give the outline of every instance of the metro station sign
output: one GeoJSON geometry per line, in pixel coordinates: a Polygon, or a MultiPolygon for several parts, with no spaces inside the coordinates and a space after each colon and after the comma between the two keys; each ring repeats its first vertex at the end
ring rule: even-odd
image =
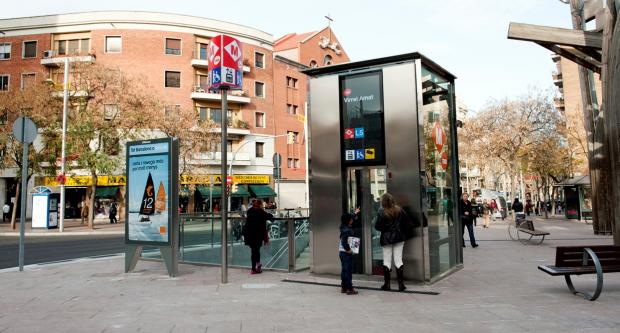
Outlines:
{"type": "Polygon", "coordinates": [[[220,87],[227,87],[227,89],[234,89],[238,90],[242,89],[243,73],[243,58],[242,45],[240,41],[229,36],[223,35],[219,35],[210,40],[208,51],[208,58],[209,62],[208,67],[209,89],[220,89],[220,87]]]}
{"type": "Polygon", "coordinates": [[[446,142],[447,138],[445,132],[442,127],[439,121],[437,122],[436,122],[431,135],[437,151],[441,152],[443,147],[446,142]]]}

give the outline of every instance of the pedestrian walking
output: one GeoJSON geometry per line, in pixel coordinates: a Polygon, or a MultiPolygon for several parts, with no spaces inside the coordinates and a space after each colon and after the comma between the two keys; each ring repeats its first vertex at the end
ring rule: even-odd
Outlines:
{"type": "Polygon", "coordinates": [[[89,212],[89,208],[87,200],[85,196],[84,196],[81,202],[81,208],[80,212],[81,220],[81,224],[84,224],[84,222],[88,217],[89,212]]]}
{"type": "Polygon", "coordinates": [[[479,246],[476,242],[474,234],[474,229],[472,215],[472,205],[469,199],[469,195],[463,192],[461,201],[459,203],[459,208],[462,227],[462,246],[465,247],[464,234],[466,227],[469,233],[469,237],[472,248],[475,248],[479,246]]]}
{"type": "Polygon", "coordinates": [[[515,198],[513,202],[512,207],[514,213],[513,216],[514,221],[516,221],[517,217],[517,215],[521,216],[525,219],[525,215],[523,213],[524,208],[522,203],[520,202],[518,198],[515,198]]]}
{"type": "Polygon", "coordinates": [[[253,201],[253,205],[247,212],[247,218],[242,230],[245,245],[249,246],[251,250],[251,274],[257,274],[262,273],[262,265],[260,261],[260,249],[263,244],[267,245],[269,243],[269,239],[267,231],[267,220],[273,220],[273,215],[265,211],[262,207],[262,200],[257,199],[253,201]]]}
{"type": "Polygon", "coordinates": [[[109,209],[109,214],[110,224],[118,223],[117,216],[116,218],[117,210],[116,203],[114,202],[112,202],[109,209]]]}
{"type": "Polygon", "coordinates": [[[353,288],[352,281],[353,250],[349,243],[349,239],[354,237],[354,232],[352,226],[354,218],[352,214],[346,213],[341,216],[339,251],[339,256],[341,263],[341,293],[345,293],[348,295],[355,295],[359,293],[353,288]]]}
{"type": "Polygon", "coordinates": [[[489,206],[490,206],[490,211],[491,217],[495,222],[495,212],[497,211],[498,207],[497,203],[495,199],[492,199],[489,206]]]}
{"type": "Polygon", "coordinates": [[[488,228],[489,224],[490,216],[490,214],[492,214],[489,204],[486,199],[485,199],[482,204],[483,224],[483,228],[488,228]]]}
{"type": "Polygon", "coordinates": [[[380,244],[382,247],[383,261],[384,284],[380,288],[384,290],[390,290],[391,265],[393,259],[396,272],[399,292],[405,290],[404,279],[404,267],[402,259],[402,253],[405,241],[413,237],[414,228],[413,223],[403,209],[396,204],[392,196],[388,193],[384,193],[381,197],[381,207],[376,218],[375,229],[381,232],[380,237],[380,244]]]}
{"type": "Polygon", "coordinates": [[[8,218],[9,222],[10,221],[11,205],[10,207],[8,200],[4,205],[2,211],[3,209],[3,222],[6,222],[8,218]]]}

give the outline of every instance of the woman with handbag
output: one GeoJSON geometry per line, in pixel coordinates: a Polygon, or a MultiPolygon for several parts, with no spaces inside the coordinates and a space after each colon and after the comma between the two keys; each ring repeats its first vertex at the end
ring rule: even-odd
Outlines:
{"type": "Polygon", "coordinates": [[[381,204],[376,221],[375,229],[381,232],[380,238],[380,242],[383,252],[383,261],[384,283],[381,287],[382,290],[390,291],[390,282],[391,264],[393,258],[397,275],[397,279],[399,287],[399,291],[404,291],[406,288],[404,284],[404,267],[402,259],[402,254],[405,241],[413,236],[414,229],[413,224],[403,209],[394,202],[393,196],[385,192],[381,197],[381,204]]]}
{"type": "Polygon", "coordinates": [[[245,245],[249,246],[251,250],[251,274],[257,274],[262,273],[262,266],[260,262],[260,249],[263,244],[267,245],[269,242],[269,238],[267,232],[267,220],[273,220],[273,215],[265,211],[262,207],[262,201],[258,199],[253,201],[253,206],[248,211],[246,221],[242,229],[242,233],[245,245]]]}

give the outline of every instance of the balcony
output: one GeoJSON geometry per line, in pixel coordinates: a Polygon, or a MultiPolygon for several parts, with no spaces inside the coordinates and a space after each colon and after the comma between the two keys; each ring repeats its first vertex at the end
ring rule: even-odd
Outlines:
{"type": "MultiPolygon", "coordinates": [[[[210,91],[205,89],[201,86],[195,86],[191,94],[191,98],[195,100],[210,101],[221,101],[221,94],[218,92],[210,91]]],[[[230,102],[242,104],[247,104],[251,103],[251,99],[245,96],[245,93],[241,91],[232,91],[227,95],[227,100],[230,102]]]]}
{"type": "Polygon", "coordinates": [[[562,74],[560,73],[554,72],[553,74],[552,72],[552,77],[554,84],[555,85],[559,88],[563,88],[563,81],[562,74]]]}
{"type": "MultiPolygon", "coordinates": [[[[208,59],[196,58],[195,58],[191,60],[191,64],[194,68],[207,69],[208,69],[208,59]]],[[[243,67],[243,71],[244,73],[248,73],[251,71],[250,67],[244,64],[243,67]]]]}
{"type": "MultiPolygon", "coordinates": [[[[193,155],[193,158],[190,164],[215,164],[213,165],[221,164],[221,152],[204,152],[202,153],[197,153],[193,155]]],[[[249,153],[240,152],[235,155],[235,159],[232,166],[247,166],[251,165],[251,157],[249,153]]],[[[230,163],[232,156],[232,152],[229,151],[227,155],[228,155],[228,162],[230,163]]]]}
{"type": "Polygon", "coordinates": [[[40,64],[49,67],[60,67],[65,61],[68,57],[69,62],[94,62],[96,59],[96,55],[91,53],[87,54],[61,55],[57,55],[55,50],[48,50],[44,52],[43,57],[40,64]]]}
{"type": "Polygon", "coordinates": [[[565,108],[564,98],[562,97],[558,97],[554,98],[554,105],[558,110],[563,111],[565,108]]]}

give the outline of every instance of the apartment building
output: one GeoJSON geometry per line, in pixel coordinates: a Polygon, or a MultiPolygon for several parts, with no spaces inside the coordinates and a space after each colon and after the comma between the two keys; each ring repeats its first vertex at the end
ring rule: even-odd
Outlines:
{"type": "MultiPolygon", "coordinates": [[[[558,95],[554,100],[554,104],[557,110],[565,114],[568,138],[567,139],[575,162],[571,169],[573,176],[589,175],[587,155],[587,147],[588,141],[584,125],[583,110],[578,68],[577,64],[556,54],[552,54],[552,60],[556,66],[556,70],[552,74],[553,83],[558,89],[558,95]]],[[[595,83],[596,97],[599,105],[601,104],[602,98],[601,82],[599,74],[593,73],[593,78],[595,83]]]]}
{"type": "MultiPolygon", "coordinates": [[[[290,34],[276,40],[272,35],[252,27],[200,17],[163,13],[127,11],[108,11],[77,13],[17,18],[0,20],[0,90],[18,89],[32,80],[50,80],[61,85],[63,81],[62,64],[68,56],[72,62],[94,62],[120,69],[123,73],[142,75],[166,104],[161,116],[178,108],[194,108],[202,119],[210,119],[218,123],[221,118],[221,95],[207,88],[207,51],[210,38],[220,34],[229,35],[243,42],[244,84],[243,91],[230,92],[228,99],[229,111],[228,150],[235,153],[235,160],[231,161],[235,184],[240,184],[241,192],[232,198],[233,205],[238,207],[250,197],[260,197],[280,203],[280,208],[308,207],[306,184],[306,133],[304,125],[306,114],[306,77],[299,69],[349,61],[330,28],[307,34],[301,43],[292,43],[298,34],[290,34]],[[274,181],[272,156],[277,152],[282,156],[282,179],[279,185],[274,181]],[[283,40],[296,45],[297,57],[281,55],[275,50],[281,48],[283,40]],[[286,135],[291,131],[294,136],[293,143],[288,143],[286,135]]],[[[207,193],[205,189],[213,176],[219,173],[220,155],[217,151],[194,155],[192,174],[182,177],[181,183],[195,190],[186,199],[185,210],[207,210],[205,195],[214,195],[213,188],[207,193]]],[[[67,182],[67,201],[70,206],[76,206],[86,192],[90,177],[74,169],[67,182]]],[[[0,202],[15,197],[15,169],[0,170],[0,202]]],[[[114,189],[124,187],[124,176],[120,173],[103,176],[97,185],[101,189],[101,195],[123,193],[114,189]]],[[[58,184],[53,177],[36,176],[29,186],[46,185],[56,192],[58,184]]]]}

